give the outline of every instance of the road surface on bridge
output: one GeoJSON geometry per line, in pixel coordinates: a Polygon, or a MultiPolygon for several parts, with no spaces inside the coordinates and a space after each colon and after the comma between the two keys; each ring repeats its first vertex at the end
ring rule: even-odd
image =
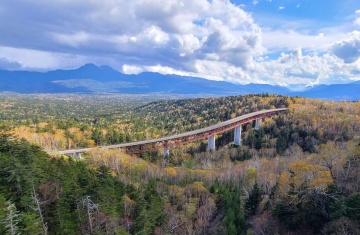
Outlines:
{"type": "MultiPolygon", "coordinates": [[[[207,127],[179,134],[159,138],[120,144],[104,146],[100,147],[105,149],[120,148],[127,148],[132,147],[149,145],[153,144],[162,143],[161,147],[155,147],[155,150],[164,146],[169,142],[191,137],[198,136],[198,138],[194,138],[189,141],[183,141],[183,143],[197,140],[206,138],[210,135],[217,134],[224,131],[228,130],[242,124],[250,122],[254,120],[272,116],[287,110],[287,108],[279,108],[277,109],[263,110],[243,115],[220,123],[207,127]]],[[[71,149],[67,150],[59,151],[60,154],[69,154],[84,153],[94,148],[83,148],[81,149],[71,149]]],[[[169,146],[175,146],[179,144],[169,144],[169,146]]]]}

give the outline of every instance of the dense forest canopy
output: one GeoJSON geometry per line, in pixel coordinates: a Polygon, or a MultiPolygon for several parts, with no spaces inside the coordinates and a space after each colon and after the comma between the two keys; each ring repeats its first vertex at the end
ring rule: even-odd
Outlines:
{"type": "Polygon", "coordinates": [[[213,98],[185,99],[170,100],[162,96],[150,97],[109,95],[93,96],[84,95],[58,96],[34,95],[0,95],[0,112],[0,234],[249,234],[360,234],[360,102],[332,102],[296,97],[279,96],[264,94],[213,98]],[[193,130],[259,110],[287,107],[289,112],[263,120],[260,130],[254,130],[251,123],[243,125],[242,146],[232,146],[233,134],[232,130],[216,136],[216,151],[206,151],[206,142],[199,141],[171,149],[169,157],[165,158],[158,151],[131,156],[121,151],[96,148],[86,154],[82,161],[55,154],[60,150],[69,148],[90,147],[148,139],[193,130]]]}

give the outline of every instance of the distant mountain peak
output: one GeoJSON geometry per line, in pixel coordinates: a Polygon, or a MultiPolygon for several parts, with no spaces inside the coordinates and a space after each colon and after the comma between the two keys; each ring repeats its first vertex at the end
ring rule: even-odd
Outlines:
{"type": "Polygon", "coordinates": [[[98,69],[100,68],[96,65],[92,63],[88,63],[84,65],[79,67],[78,69],[98,69]]]}
{"type": "Polygon", "coordinates": [[[107,70],[116,70],[111,67],[107,65],[103,65],[99,67],[102,69],[107,70]]]}
{"type": "Polygon", "coordinates": [[[0,70],[0,92],[5,91],[23,93],[65,93],[84,92],[89,93],[104,92],[132,94],[147,94],[152,93],[175,94],[200,95],[198,94],[217,96],[269,93],[270,94],[291,95],[295,95],[312,98],[318,98],[330,100],[360,100],[360,81],[355,81],[349,84],[320,85],[300,91],[290,91],[287,87],[274,86],[267,84],[249,84],[245,85],[235,84],[223,81],[214,81],[203,78],[170,74],[167,75],[154,72],[145,72],[135,75],[124,74],[106,65],[99,66],[90,62],[76,69],[50,71],[45,73],[39,72],[17,71],[10,71],[0,70]]]}

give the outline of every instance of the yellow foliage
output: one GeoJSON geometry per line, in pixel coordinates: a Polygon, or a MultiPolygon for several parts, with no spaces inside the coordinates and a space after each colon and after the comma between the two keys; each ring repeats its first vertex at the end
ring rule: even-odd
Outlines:
{"type": "Polygon", "coordinates": [[[68,128],[68,131],[72,134],[79,132],[79,128],[75,127],[70,127],[72,128],[68,128]]]}
{"type": "Polygon", "coordinates": [[[193,185],[198,191],[207,191],[207,190],[204,186],[203,182],[194,182],[193,185]]]}
{"type": "Polygon", "coordinates": [[[115,171],[111,170],[110,172],[111,176],[116,177],[117,175],[115,171]]]}
{"type": "Polygon", "coordinates": [[[43,128],[47,126],[48,124],[46,122],[42,122],[37,125],[39,128],[43,128]]]}
{"type": "Polygon", "coordinates": [[[253,184],[256,179],[257,175],[257,171],[256,168],[252,167],[248,167],[250,168],[247,168],[246,175],[246,180],[247,184],[251,184],[249,185],[253,184]]]}
{"type": "Polygon", "coordinates": [[[167,175],[173,177],[175,177],[177,174],[176,170],[174,168],[170,167],[166,167],[164,170],[167,175]]]}
{"type": "Polygon", "coordinates": [[[136,202],[131,199],[126,195],[125,194],[122,198],[122,202],[128,204],[133,204],[136,202]]]}
{"type": "Polygon", "coordinates": [[[185,213],[188,218],[192,218],[195,214],[197,209],[198,201],[199,203],[199,198],[190,198],[188,204],[187,202],[184,206],[184,209],[185,213]]]}
{"type": "Polygon", "coordinates": [[[320,171],[322,172],[318,172],[318,177],[312,180],[309,184],[310,187],[317,188],[326,188],[327,186],[333,182],[330,172],[331,171],[320,171]]]}
{"type": "Polygon", "coordinates": [[[330,171],[322,166],[313,164],[307,162],[301,161],[290,163],[288,167],[288,171],[283,171],[280,176],[279,181],[279,188],[280,194],[285,195],[291,190],[298,192],[308,188],[313,188],[325,190],[327,186],[333,182],[331,176],[330,171]]]}
{"type": "Polygon", "coordinates": [[[86,140],[86,146],[90,147],[94,147],[95,145],[95,141],[93,140],[88,140],[90,139],[86,140]]]}
{"type": "Polygon", "coordinates": [[[184,188],[181,188],[177,186],[174,187],[177,187],[173,189],[176,190],[175,193],[175,197],[178,199],[180,199],[184,197],[184,188]]]}
{"type": "Polygon", "coordinates": [[[136,182],[134,183],[133,184],[133,185],[135,189],[139,189],[140,185],[140,183],[136,182]]]}

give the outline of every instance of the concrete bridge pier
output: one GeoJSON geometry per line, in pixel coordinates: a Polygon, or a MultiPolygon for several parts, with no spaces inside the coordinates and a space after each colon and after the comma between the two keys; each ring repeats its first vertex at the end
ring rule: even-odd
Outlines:
{"type": "Polygon", "coordinates": [[[81,159],[81,154],[82,153],[78,152],[76,153],[75,154],[75,158],[77,159],[81,159]]]}
{"type": "Polygon", "coordinates": [[[255,122],[255,130],[259,130],[260,129],[260,125],[261,119],[256,119],[255,122]]]}
{"type": "MultiPolygon", "coordinates": [[[[208,138],[208,144],[207,149],[211,151],[216,149],[215,144],[215,133],[220,133],[235,128],[234,139],[234,144],[241,145],[241,139],[242,125],[247,124],[251,126],[255,123],[255,128],[257,131],[260,127],[260,122],[265,118],[270,117],[279,113],[288,110],[285,108],[281,108],[277,109],[272,109],[259,111],[247,114],[221,123],[196,130],[174,135],[160,138],[133,142],[129,143],[104,146],[100,147],[104,149],[124,148],[127,153],[140,153],[150,151],[157,149],[164,152],[164,156],[169,155],[169,147],[175,146],[202,139],[208,138]]],[[[81,153],[85,153],[93,149],[90,147],[89,148],[73,149],[69,149],[57,152],[60,154],[64,154],[74,158],[81,159],[81,153]]]]}
{"type": "Polygon", "coordinates": [[[241,135],[242,127],[241,125],[236,127],[235,126],[234,133],[234,145],[240,146],[241,144],[241,135]]]}
{"type": "Polygon", "coordinates": [[[215,135],[211,135],[209,136],[208,137],[208,150],[215,150],[215,135]]]}
{"type": "Polygon", "coordinates": [[[169,156],[170,152],[169,151],[169,147],[165,146],[163,150],[163,154],[164,158],[168,156],[169,156]]]}
{"type": "Polygon", "coordinates": [[[73,153],[64,154],[72,158],[81,159],[81,153],[80,152],[77,152],[73,153]]]}

